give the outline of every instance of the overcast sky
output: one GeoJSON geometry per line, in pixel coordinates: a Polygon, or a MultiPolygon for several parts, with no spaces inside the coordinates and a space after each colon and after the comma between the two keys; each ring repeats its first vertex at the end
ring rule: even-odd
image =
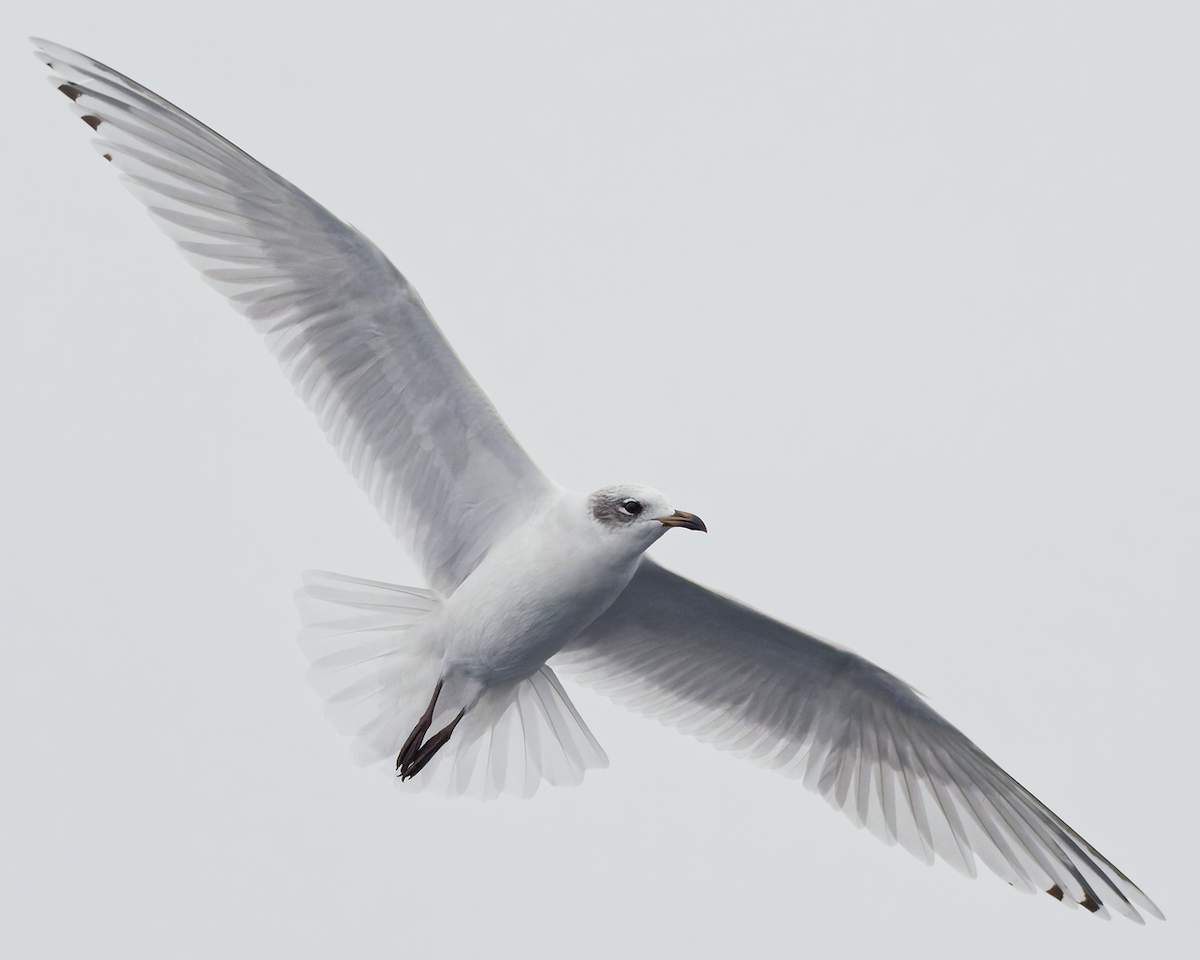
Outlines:
{"type": "Polygon", "coordinates": [[[605,3],[231,2],[192,4],[10,0],[0,18],[0,80],[6,93],[4,175],[0,559],[5,623],[0,689],[0,953],[14,957],[485,957],[1012,956],[1186,957],[1197,944],[1197,584],[1200,571],[1200,283],[1200,9],[1193,3],[605,3]],[[398,794],[381,773],[357,769],[304,682],[291,593],[310,566],[410,584],[420,582],[245,322],[202,284],[118,182],[27,51],[31,32],[82,49],[178,103],[365,231],[406,274],[527,450],[550,475],[578,490],[625,480],[653,485],[709,523],[709,536],[668,536],[652,553],[674,569],[862,653],[903,678],[1144,888],[1169,917],[1143,929],[1016,893],[986,872],[974,883],[879,843],[800,787],[568,686],[613,762],[581,786],[486,804],[398,794]]]}

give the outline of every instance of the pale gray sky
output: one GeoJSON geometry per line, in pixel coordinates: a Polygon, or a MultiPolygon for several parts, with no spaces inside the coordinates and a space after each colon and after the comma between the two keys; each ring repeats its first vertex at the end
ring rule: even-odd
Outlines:
{"type": "Polygon", "coordinates": [[[5,510],[0,514],[6,639],[0,685],[0,954],[19,957],[444,956],[723,958],[752,955],[1189,957],[1197,941],[1195,707],[1200,458],[1198,454],[1200,10],[1190,3],[606,4],[237,3],[213,0],[175,12],[159,3],[13,0],[1,16],[0,79],[7,93],[4,349],[0,353],[5,510]],[[666,537],[653,554],[679,571],[864,654],[903,678],[1142,886],[1169,917],[1144,929],[1018,895],[987,873],[973,883],[882,845],[794,783],[729,758],[572,686],[569,690],[613,761],[578,788],[488,804],[398,795],[383,776],[355,768],[304,681],[290,594],[310,566],[407,583],[418,579],[243,320],[205,289],[104,164],[26,49],[30,32],[80,48],[178,103],[364,230],[404,271],[526,448],[550,475],[579,490],[623,480],[650,483],[709,522],[708,537],[666,537]]]}

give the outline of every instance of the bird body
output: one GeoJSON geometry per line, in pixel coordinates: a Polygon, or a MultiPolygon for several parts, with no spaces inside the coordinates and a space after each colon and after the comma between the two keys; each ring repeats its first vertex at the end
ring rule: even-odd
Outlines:
{"type": "Polygon", "coordinates": [[[675,514],[661,495],[646,488],[627,486],[618,488],[627,498],[635,492],[655,516],[630,524],[605,524],[596,520],[587,497],[564,489],[550,499],[525,522],[495,544],[477,568],[417,626],[413,640],[442,655],[440,672],[446,685],[440,700],[443,711],[471,710],[485,690],[517,684],[531,676],[612,604],[633,577],[645,549],[669,529],[654,517],[675,514]]]}
{"type": "Polygon", "coordinates": [[[428,587],[407,587],[316,571],[307,572],[297,598],[304,625],[299,640],[328,716],[365,764],[395,760],[396,782],[404,789],[435,789],[450,795],[532,795],[541,783],[574,784],[608,760],[556,678],[559,669],[634,710],[803,783],[860,826],[931,864],[936,856],[972,877],[977,858],[1021,892],[1040,891],[1108,918],[1111,909],[1137,922],[1162,913],[1124,874],[900,680],[852,652],[767,616],[660,567],[644,551],[672,526],[704,531],[703,523],[644,486],[609,486],[587,495],[565,491],[537,468],[460,362],[408,282],[372,243],[299,189],[157,94],[80,53],[45,41],[34,41],[54,84],[95,134],[94,145],[203,277],[255,326],[352,474],[427,577],[428,587]]]}
{"type": "MultiPolygon", "coordinates": [[[[523,679],[534,672],[608,608],[631,580],[644,550],[669,529],[651,518],[635,527],[608,527],[594,519],[584,496],[565,491],[541,513],[497,543],[481,564],[443,604],[436,620],[436,628],[446,641],[446,674],[461,673],[485,685],[523,679]]],[[[662,517],[674,513],[664,503],[662,517]]],[[[645,491],[642,502],[653,495],[645,491]]]]}

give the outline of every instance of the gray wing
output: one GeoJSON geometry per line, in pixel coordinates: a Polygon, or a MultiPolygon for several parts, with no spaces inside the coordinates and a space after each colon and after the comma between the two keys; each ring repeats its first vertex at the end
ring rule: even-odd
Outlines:
{"type": "Polygon", "coordinates": [[[57,73],[51,79],[97,136],[93,143],[191,263],[265,336],[268,346],[338,452],[393,531],[419,561],[432,587],[450,594],[482,559],[489,547],[557,488],[528,458],[438,330],[416,292],[371,242],[294,186],[161,97],[90,58],[55,44],[35,40],[39,58],[57,73]]]}
{"type": "Polygon", "coordinates": [[[1073,906],[1079,904],[1107,918],[1108,907],[1140,923],[1138,908],[1162,919],[1159,909],[1109,861],[932,709],[907,684],[851,652],[793,628],[679,576],[644,558],[637,574],[613,606],[558,655],[552,665],[617,702],[718,747],[795,778],[890,845],[897,842],[928,863],[937,855],[968,876],[975,876],[975,855],[999,876],[1025,892],[1044,890],[1073,906]]]}

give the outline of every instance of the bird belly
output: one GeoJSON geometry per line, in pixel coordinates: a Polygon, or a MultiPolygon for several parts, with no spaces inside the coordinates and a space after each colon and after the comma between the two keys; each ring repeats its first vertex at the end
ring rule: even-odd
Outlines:
{"type": "Polygon", "coordinates": [[[617,562],[578,551],[561,550],[533,559],[519,550],[516,557],[498,556],[493,563],[485,561],[445,603],[436,627],[445,640],[447,674],[464,674],[486,687],[523,680],[537,671],[545,662],[607,609],[628,583],[637,567],[637,557],[617,562]]]}

